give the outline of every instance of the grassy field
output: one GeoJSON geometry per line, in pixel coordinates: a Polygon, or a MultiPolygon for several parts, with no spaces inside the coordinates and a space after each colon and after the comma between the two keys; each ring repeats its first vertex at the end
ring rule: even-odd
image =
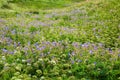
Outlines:
{"type": "Polygon", "coordinates": [[[120,80],[120,7],[120,0],[62,0],[38,0],[40,1],[34,0],[0,0],[0,80],[120,80]]]}

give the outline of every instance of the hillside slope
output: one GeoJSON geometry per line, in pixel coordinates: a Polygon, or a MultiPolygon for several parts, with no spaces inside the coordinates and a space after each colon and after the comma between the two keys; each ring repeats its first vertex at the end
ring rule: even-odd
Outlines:
{"type": "Polygon", "coordinates": [[[120,21],[120,0],[87,0],[73,3],[68,0],[65,3],[61,2],[61,5],[54,7],[50,5],[44,5],[44,8],[37,4],[37,7],[34,2],[31,7],[24,2],[25,5],[22,6],[21,3],[11,2],[10,3],[6,2],[4,3],[5,5],[0,8],[0,80],[58,80],[111,80],[120,79],[120,21]],[[65,6],[61,6],[64,4],[66,5],[67,3],[70,5],[65,6]],[[52,8],[46,8],[49,6],[52,8]]]}

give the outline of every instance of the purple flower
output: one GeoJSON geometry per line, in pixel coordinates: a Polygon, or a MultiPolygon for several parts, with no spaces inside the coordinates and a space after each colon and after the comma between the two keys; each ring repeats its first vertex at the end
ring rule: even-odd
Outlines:
{"type": "Polygon", "coordinates": [[[1,50],[6,53],[8,52],[8,50],[4,48],[1,50]]]}
{"type": "Polygon", "coordinates": [[[89,43],[85,43],[80,46],[87,48],[89,45],[89,43]]]}
{"type": "Polygon", "coordinates": [[[74,50],[71,54],[74,56],[75,54],[74,50]]]}
{"type": "Polygon", "coordinates": [[[28,51],[28,47],[24,47],[24,51],[28,51]]]}
{"type": "Polygon", "coordinates": [[[80,54],[80,56],[83,56],[83,54],[80,54]]]}
{"type": "Polygon", "coordinates": [[[30,63],[31,61],[31,59],[26,60],[27,63],[30,63]]]}
{"type": "Polygon", "coordinates": [[[74,47],[78,47],[79,46],[78,43],[74,43],[76,42],[72,43],[72,44],[74,47]]]}
{"type": "Polygon", "coordinates": [[[93,51],[91,50],[88,52],[91,54],[93,54],[93,51]]]}
{"type": "Polygon", "coordinates": [[[52,42],[52,45],[55,46],[58,44],[56,42],[52,42]]]}
{"type": "Polygon", "coordinates": [[[17,45],[15,41],[14,43],[14,47],[18,46],[17,45]]]}
{"type": "Polygon", "coordinates": [[[93,28],[93,31],[96,31],[96,28],[93,28]]]}
{"type": "Polygon", "coordinates": [[[8,28],[6,25],[5,30],[9,30],[9,26],[8,28]]]}
{"type": "Polygon", "coordinates": [[[97,50],[98,49],[97,46],[94,46],[94,50],[97,50]]]}
{"type": "Polygon", "coordinates": [[[82,60],[77,60],[78,63],[82,62],[82,60]]]}
{"type": "Polygon", "coordinates": [[[37,49],[39,50],[43,50],[47,47],[43,46],[39,48],[39,46],[37,46],[37,49]]]}
{"type": "Polygon", "coordinates": [[[45,17],[48,18],[52,18],[52,15],[50,14],[46,14],[45,17]]]}
{"type": "Polygon", "coordinates": [[[46,42],[47,45],[51,44],[49,43],[51,42],[46,42]]]}
{"type": "Polygon", "coordinates": [[[112,54],[112,49],[110,48],[108,48],[109,52],[112,54]]]}
{"type": "Polygon", "coordinates": [[[20,46],[20,44],[22,43],[18,42],[18,46],[20,46]]]}
{"type": "Polygon", "coordinates": [[[33,45],[37,47],[39,44],[37,42],[33,45]]]}
{"type": "Polygon", "coordinates": [[[13,30],[10,32],[14,35],[16,32],[15,28],[14,30],[13,30]]]}
{"type": "Polygon", "coordinates": [[[5,22],[5,20],[0,19],[0,22],[5,22]]]}
{"type": "Polygon", "coordinates": [[[28,46],[30,46],[31,42],[30,44],[30,40],[28,43],[28,46]]]}
{"type": "Polygon", "coordinates": [[[74,64],[76,62],[73,60],[71,60],[71,63],[74,64]]]}
{"type": "Polygon", "coordinates": [[[100,45],[98,46],[103,47],[103,44],[101,43],[98,44],[100,45]]]}
{"type": "Polygon", "coordinates": [[[10,53],[9,51],[9,54],[13,54],[15,53],[11,51],[10,53]]]}
{"type": "Polygon", "coordinates": [[[42,26],[47,26],[47,24],[43,22],[39,22],[39,25],[42,26]]]}
{"type": "Polygon", "coordinates": [[[42,49],[45,49],[46,47],[47,46],[42,46],[42,49]]]}

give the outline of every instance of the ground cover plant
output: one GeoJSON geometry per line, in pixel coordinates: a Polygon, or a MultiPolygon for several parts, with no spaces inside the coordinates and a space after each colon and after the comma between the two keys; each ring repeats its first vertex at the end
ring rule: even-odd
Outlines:
{"type": "Polygon", "coordinates": [[[119,80],[120,78],[120,8],[119,10],[120,4],[120,0],[73,0],[39,0],[39,2],[36,0],[0,0],[0,80],[119,80]]]}

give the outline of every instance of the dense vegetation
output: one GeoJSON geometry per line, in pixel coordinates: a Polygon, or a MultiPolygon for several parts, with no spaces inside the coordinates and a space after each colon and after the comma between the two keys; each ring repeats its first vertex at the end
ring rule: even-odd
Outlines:
{"type": "Polygon", "coordinates": [[[6,0],[0,0],[0,80],[119,80],[120,78],[120,7],[120,0],[62,0],[6,0]]]}

